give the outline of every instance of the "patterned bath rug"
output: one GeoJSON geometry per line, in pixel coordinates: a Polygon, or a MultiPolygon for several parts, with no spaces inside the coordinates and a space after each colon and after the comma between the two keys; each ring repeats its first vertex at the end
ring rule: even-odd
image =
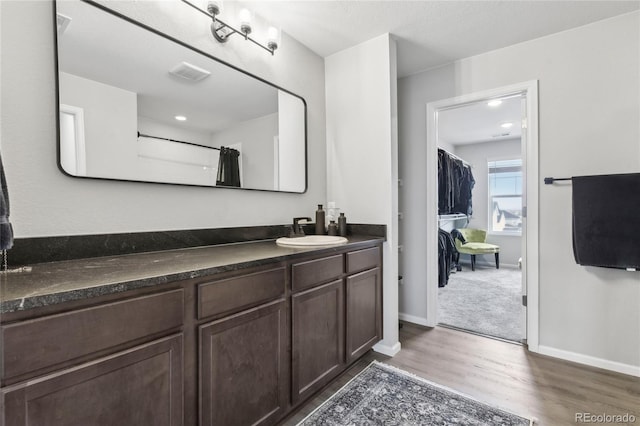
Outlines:
{"type": "Polygon", "coordinates": [[[394,367],[374,361],[297,425],[299,426],[354,426],[375,425],[394,426],[441,425],[532,426],[532,421],[488,405],[394,367]]]}

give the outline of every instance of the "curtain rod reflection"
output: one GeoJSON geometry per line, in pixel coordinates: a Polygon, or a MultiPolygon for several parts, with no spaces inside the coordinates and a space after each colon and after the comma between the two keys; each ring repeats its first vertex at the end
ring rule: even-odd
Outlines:
{"type": "Polygon", "coordinates": [[[138,138],[142,137],[151,138],[155,139],[168,141],[178,143],[205,148],[210,149],[212,149],[220,151],[220,148],[203,145],[190,142],[183,141],[167,138],[149,135],[138,132],[137,131],[138,138]]]}

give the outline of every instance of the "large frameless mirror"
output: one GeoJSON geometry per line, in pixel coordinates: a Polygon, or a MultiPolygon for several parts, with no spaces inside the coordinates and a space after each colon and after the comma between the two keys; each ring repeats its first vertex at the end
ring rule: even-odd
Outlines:
{"type": "Polygon", "coordinates": [[[301,97],[224,63],[205,53],[92,2],[59,0],[56,5],[59,110],[59,166],[68,176],[205,186],[218,186],[303,193],[306,189],[306,104],[301,97]]]}

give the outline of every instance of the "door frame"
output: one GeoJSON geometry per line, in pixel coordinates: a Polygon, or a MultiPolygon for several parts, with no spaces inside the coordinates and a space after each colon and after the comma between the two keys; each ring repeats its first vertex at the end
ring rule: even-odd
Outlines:
{"type": "MultiPolygon", "coordinates": [[[[427,229],[426,239],[427,249],[426,256],[428,265],[438,265],[437,215],[438,203],[437,177],[438,113],[441,111],[480,101],[512,95],[521,94],[526,98],[523,107],[526,112],[522,125],[522,135],[521,139],[523,162],[526,171],[523,175],[523,208],[526,207],[526,214],[523,218],[522,245],[522,255],[523,293],[527,299],[526,319],[525,323],[526,342],[530,351],[538,352],[539,342],[539,215],[538,193],[539,165],[538,114],[538,80],[524,82],[428,103],[426,120],[427,130],[426,153],[427,177],[426,181],[427,207],[425,214],[427,229]]],[[[438,324],[438,267],[430,267],[427,271],[427,307],[426,326],[433,327],[438,324]]]]}

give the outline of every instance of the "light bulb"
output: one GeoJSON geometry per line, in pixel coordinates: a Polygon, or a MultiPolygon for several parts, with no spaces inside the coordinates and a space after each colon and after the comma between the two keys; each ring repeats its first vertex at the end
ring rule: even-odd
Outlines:
{"type": "Polygon", "coordinates": [[[241,31],[246,35],[250,34],[252,29],[251,28],[251,23],[252,17],[251,12],[247,9],[244,8],[240,10],[239,16],[241,31]]]}
{"type": "Polygon", "coordinates": [[[267,44],[268,48],[272,50],[273,51],[277,49],[279,47],[280,43],[280,32],[278,28],[272,26],[268,28],[267,44]]]}
{"type": "Polygon", "coordinates": [[[223,9],[223,0],[209,0],[207,3],[207,11],[211,14],[215,16],[221,13],[223,9]]]}

